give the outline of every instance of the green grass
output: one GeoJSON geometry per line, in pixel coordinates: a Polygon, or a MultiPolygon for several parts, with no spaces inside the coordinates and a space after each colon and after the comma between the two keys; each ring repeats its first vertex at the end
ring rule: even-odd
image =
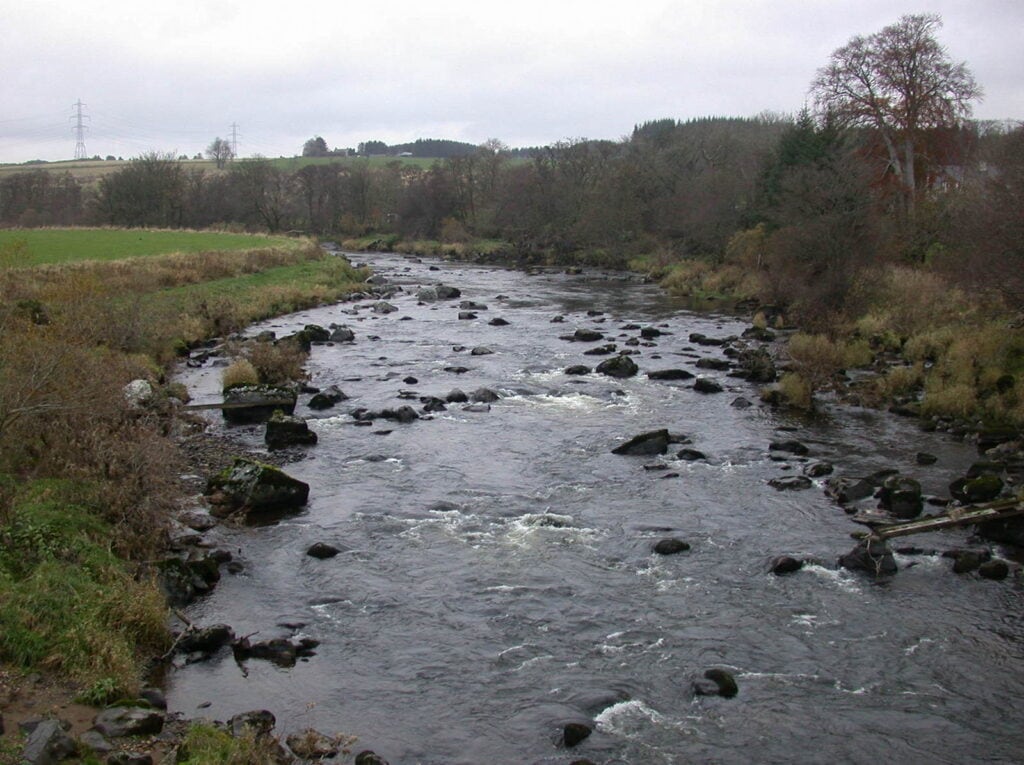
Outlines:
{"type": "Polygon", "coordinates": [[[0,267],[25,267],[88,260],[118,260],[180,252],[196,252],[251,249],[261,247],[292,247],[295,241],[286,237],[210,232],[133,229],[0,229],[0,267]]]}
{"type": "Polygon", "coordinates": [[[338,298],[360,288],[367,275],[353,269],[342,259],[331,257],[319,259],[240,276],[203,282],[165,290],[148,297],[152,302],[180,310],[186,310],[197,303],[224,300],[243,305],[258,302],[254,307],[260,315],[251,319],[253,321],[273,315],[302,309],[316,303],[296,303],[275,301],[299,300],[301,294],[316,302],[338,298]],[[269,296],[270,304],[255,300],[261,294],[269,296]]]}
{"type": "Polygon", "coordinates": [[[0,530],[0,624],[0,660],[29,670],[52,671],[86,686],[105,687],[115,694],[133,692],[139,682],[137,652],[158,651],[168,643],[165,625],[166,609],[158,592],[145,581],[134,578],[127,565],[110,550],[111,525],[102,520],[83,488],[67,481],[51,480],[15,485],[4,478],[3,524],[0,530]]]}

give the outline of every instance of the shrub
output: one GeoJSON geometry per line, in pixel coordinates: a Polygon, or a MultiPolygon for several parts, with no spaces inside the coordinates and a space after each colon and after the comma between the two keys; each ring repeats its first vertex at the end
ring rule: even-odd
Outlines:
{"type": "Polygon", "coordinates": [[[762,391],[762,398],[770,402],[783,404],[797,409],[808,410],[813,409],[813,392],[810,384],[797,373],[789,372],[782,375],[778,383],[762,391]]]}
{"type": "Polygon", "coordinates": [[[257,374],[259,382],[270,384],[282,384],[305,379],[306,375],[304,367],[308,355],[296,342],[251,342],[246,345],[243,351],[245,358],[257,374]]]}
{"type": "Polygon", "coordinates": [[[788,350],[794,366],[803,380],[815,390],[829,386],[840,371],[851,367],[866,366],[874,359],[870,349],[864,341],[857,341],[837,343],[824,335],[810,335],[801,333],[793,336],[789,341],[788,350]]]}
{"type": "Polygon", "coordinates": [[[260,383],[260,376],[254,365],[246,358],[235,359],[224,371],[222,375],[222,387],[225,391],[238,386],[253,385],[260,383]]]}

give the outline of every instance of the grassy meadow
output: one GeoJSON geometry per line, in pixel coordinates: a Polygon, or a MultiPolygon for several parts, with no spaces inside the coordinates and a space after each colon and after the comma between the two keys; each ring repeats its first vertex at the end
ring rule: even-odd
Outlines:
{"type": "Polygon", "coordinates": [[[6,259],[0,263],[0,268],[27,267],[87,260],[104,261],[175,253],[216,252],[246,250],[262,247],[290,248],[297,242],[284,237],[229,233],[185,231],[180,230],[43,228],[38,229],[0,229],[0,251],[6,259]]]}

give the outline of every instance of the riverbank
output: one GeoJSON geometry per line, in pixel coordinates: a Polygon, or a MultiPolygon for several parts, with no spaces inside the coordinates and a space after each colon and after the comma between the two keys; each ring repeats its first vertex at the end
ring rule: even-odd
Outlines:
{"type": "MultiPolygon", "coordinates": [[[[264,246],[244,248],[247,238],[230,238],[233,251],[209,251],[218,234],[191,234],[179,231],[160,239],[164,247],[197,252],[162,252],[160,247],[126,258],[141,242],[137,231],[66,232],[108,249],[123,240],[126,253],[103,251],[102,258],[82,261],[75,249],[61,263],[55,248],[33,253],[35,238],[8,231],[0,255],[0,284],[6,297],[0,318],[4,341],[0,362],[0,523],[0,615],[5,626],[0,639],[0,659],[5,667],[3,757],[15,759],[24,735],[15,723],[29,711],[62,710],[79,721],[78,701],[97,706],[138,695],[154,659],[170,647],[166,608],[152,565],[166,550],[168,530],[186,495],[178,481],[188,457],[172,443],[181,423],[175,413],[188,399],[187,391],[166,381],[166,368],[211,337],[241,328],[258,319],[344,298],[365,288],[366,274],[307,240],[250,240],[264,246]]],[[[51,245],[56,232],[45,232],[51,245]]]]}

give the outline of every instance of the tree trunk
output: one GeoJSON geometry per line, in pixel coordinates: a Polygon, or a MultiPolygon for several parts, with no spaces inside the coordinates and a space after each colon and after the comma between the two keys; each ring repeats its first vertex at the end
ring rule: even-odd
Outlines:
{"type": "Polygon", "coordinates": [[[908,222],[912,223],[915,217],[916,193],[915,150],[913,139],[908,135],[904,140],[903,183],[907,201],[907,212],[908,222]]]}

